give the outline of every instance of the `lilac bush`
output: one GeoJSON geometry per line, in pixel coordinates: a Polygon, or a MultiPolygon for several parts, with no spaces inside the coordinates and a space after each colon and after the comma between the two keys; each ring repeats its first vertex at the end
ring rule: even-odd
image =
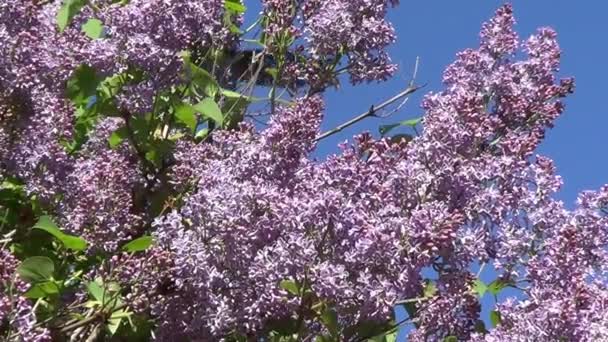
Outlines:
{"type": "Polygon", "coordinates": [[[0,337],[18,341],[71,340],[263,341],[391,341],[402,326],[411,326],[408,341],[435,341],[587,341],[608,339],[607,293],[608,188],[581,193],[577,209],[569,211],[553,197],[562,184],[550,158],[534,154],[545,133],[564,110],[563,99],[575,89],[573,79],[557,79],[560,51],[554,30],[544,27],[523,41],[515,32],[511,5],[503,5],[481,29],[479,48],[461,51],[443,73],[444,89],[424,96],[420,135],[377,138],[369,133],[358,134],[337,153],[317,161],[311,156],[321,135],[325,89],[347,79],[354,84],[388,79],[396,69],[385,49],[397,38],[385,15],[398,1],[263,0],[260,18],[249,29],[243,25],[244,4],[236,0],[174,1],[97,1],[71,0],[40,3],[8,0],[0,4],[0,232],[0,337]],[[484,327],[480,296],[508,287],[518,290],[520,295],[497,304],[493,312],[496,328],[484,327]],[[479,281],[474,265],[491,263],[499,275],[491,285],[479,281]],[[392,316],[395,305],[404,305],[410,317],[400,323],[392,316]],[[271,88],[268,98],[253,98],[255,88],[271,88]],[[260,102],[269,119],[260,126],[259,110],[252,102],[260,102]],[[249,49],[249,34],[262,49],[249,49]]]}

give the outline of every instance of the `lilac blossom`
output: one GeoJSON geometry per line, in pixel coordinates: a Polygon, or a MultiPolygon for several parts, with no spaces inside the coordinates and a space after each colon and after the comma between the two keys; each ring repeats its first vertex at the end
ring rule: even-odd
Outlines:
{"type": "MultiPolygon", "coordinates": [[[[114,255],[109,262],[126,293],[130,308],[154,319],[156,340],[222,340],[236,333],[253,339],[264,337],[270,324],[282,319],[301,320],[309,339],[327,332],[317,321],[297,316],[304,303],[281,284],[292,281],[335,310],[342,334],[360,322],[389,322],[395,303],[406,298],[415,303],[417,327],[408,335],[411,341],[440,340],[451,335],[463,340],[600,340],[608,338],[606,267],[608,188],[581,194],[577,210],[569,211],[552,197],[562,184],[549,157],[534,155],[546,132],[565,108],[561,100],[573,90],[572,79],[557,80],[560,52],[553,29],[542,28],[522,43],[515,32],[511,5],[502,6],[482,28],[479,48],[461,51],[443,73],[444,90],[426,95],[422,103],[424,132],[409,142],[374,138],[366,132],[341,145],[341,152],[319,161],[312,158],[325,107],[320,94],[295,99],[292,104],[278,107],[262,131],[245,121],[234,130],[215,130],[202,142],[187,138],[177,139],[166,169],[152,171],[129,135],[121,145],[110,148],[107,137],[125,125],[128,118],[105,118],[95,123],[79,153],[69,154],[61,143],[73,137],[76,110],[62,88],[80,64],[89,65],[104,77],[133,68],[144,73],[143,82],[126,86],[116,98],[120,113],[149,114],[159,91],[170,90],[180,82],[181,52],[188,49],[231,48],[238,46],[235,36],[225,27],[224,1],[133,0],[122,5],[93,0],[97,9],[86,7],[61,34],[55,25],[58,2],[37,6],[27,2],[10,0],[0,5],[0,172],[23,180],[27,195],[36,197],[68,233],[85,237],[94,250],[114,255]],[[472,263],[493,263],[503,279],[522,286],[525,298],[499,303],[502,323],[486,335],[475,332],[481,305],[473,290],[472,263]],[[121,244],[150,231],[158,244],[140,255],[115,254],[121,244]],[[93,16],[104,22],[104,37],[93,40],[82,34],[80,26],[93,16]],[[169,197],[162,210],[153,212],[150,197],[163,178],[169,197]],[[430,268],[436,272],[435,291],[427,293],[424,272],[430,268]]],[[[395,32],[385,17],[389,7],[398,1],[344,0],[264,1],[270,53],[286,33],[296,38],[294,48],[308,60],[285,66],[289,73],[319,90],[334,81],[324,67],[345,57],[352,83],[386,79],[396,71],[385,49],[395,40],[395,32]]],[[[23,292],[26,285],[13,276],[17,260],[2,248],[0,255],[0,317],[26,339],[44,340],[49,332],[35,327],[35,313],[24,296],[8,297],[7,283],[23,292]]]]}
{"type": "Polygon", "coordinates": [[[354,1],[334,0],[321,1],[317,0],[298,1],[272,0],[263,0],[264,12],[268,17],[268,25],[264,28],[271,41],[271,46],[275,47],[284,42],[286,36],[295,39],[294,51],[307,57],[307,62],[288,62],[286,68],[286,74],[297,79],[304,79],[314,88],[323,88],[335,82],[333,71],[325,68],[334,63],[339,66],[341,61],[345,64],[353,83],[387,79],[395,73],[396,69],[385,49],[396,40],[394,29],[385,17],[389,7],[397,5],[398,1],[381,1],[359,0],[354,1]],[[348,57],[343,62],[342,57],[348,57]]]}

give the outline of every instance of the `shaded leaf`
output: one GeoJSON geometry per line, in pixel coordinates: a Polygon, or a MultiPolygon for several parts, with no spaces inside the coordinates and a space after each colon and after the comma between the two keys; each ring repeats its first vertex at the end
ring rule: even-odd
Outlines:
{"type": "Polygon", "coordinates": [[[280,319],[276,319],[268,321],[267,326],[269,331],[273,331],[282,336],[290,336],[298,332],[298,324],[297,320],[291,317],[284,317],[280,319]]]}
{"type": "Polygon", "coordinates": [[[66,88],[66,96],[77,106],[85,107],[91,102],[91,97],[96,95],[96,90],[101,80],[99,78],[95,70],[90,66],[83,64],[76,69],[70,79],[68,80],[66,88]]]}
{"type": "Polygon", "coordinates": [[[416,304],[412,302],[411,302],[403,304],[403,305],[407,312],[410,318],[416,317],[417,311],[416,304]]]}
{"type": "Polygon", "coordinates": [[[120,327],[125,318],[128,319],[130,323],[132,323],[130,319],[132,315],[132,313],[123,309],[124,310],[118,310],[112,313],[111,317],[108,319],[108,323],[107,327],[111,334],[112,335],[116,334],[116,333],[120,327]]]}
{"type": "Polygon", "coordinates": [[[315,342],[334,342],[334,338],[331,338],[333,337],[326,335],[328,334],[325,334],[318,336],[315,338],[315,342]]]}
{"type": "Polygon", "coordinates": [[[383,336],[385,332],[393,328],[392,322],[381,323],[374,321],[363,321],[356,325],[355,330],[356,328],[356,336],[360,339],[371,339],[378,336],[383,336]]]}
{"type": "Polygon", "coordinates": [[[500,292],[510,284],[509,282],[502,279],[498,279],[490,283],[487,287],[487,292],[488,290],[491,294],[496,295],[500,292]]]}
{"type": "Polygon", "coordinates": [[[16,271],[20,278],[27,282],[31,283],[31,284],[44,282],[50,279],[54,271],[54,263],[50,258],[41,256],[35,256],[25,259],[19,266],[16,271]]]}
{"type": "Polygon", "coordinates": [[[214,98],[217,94],[220,88],[216,80],[205,70],[192,63],[190,57],[189,53],[183,53],[182,57],[184,61],[184,70],[186,81],[191,83],[191,88],[196,91],[197,90],[203,91],[204,94],[210,97],[214,98]]]}
{"type": "Polygon", "coordinates": [[[397,134],[391,137],[391,142],[394,143],[409,142],[413,140],[413,136],[409,134],[397,134]]]}
{"type": "Polygon", "coordinates": [[[321,320],[332,336],[337,336],[338,334],[338,317],[336,311],[328,308],[329,309],[324,310],[324,311],[321,316],[321,320]]]}
{"type": "Polygon", "coordinates": [[[499,324],[501,323],[501,317],[500,312],[494,310],[490,312],[490,320],[492,324],[493,327],[495,327],[499,324]]]}
{"type": "Polygon", "coordinates": [[[476,332],[484,334],[488,332],[485,325],[485,322],[481,320],[477,320],[475,324],[475,330],[476,332]]]}
{"type": "Polygon", "coordinates": [[[224,124],[224,128],[229,129],[236,129],[238,124],[242,121],[247,107],[250,105],[253,100],[251,97],[242,95],[242,94],[228,90],[222,89],[223,98],[221,111],[225,114],[224,124]]]}

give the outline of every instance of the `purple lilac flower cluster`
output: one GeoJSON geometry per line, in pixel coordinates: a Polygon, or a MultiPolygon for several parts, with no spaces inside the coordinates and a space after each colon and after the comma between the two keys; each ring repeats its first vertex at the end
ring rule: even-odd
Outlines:
{"type": "MultiPolygon", "coordinates": [[[[440,340],[449,335],[464,340],[600,340],[608,338],[606,275],[608,232],[608,188],[581,194],[577,210],[568,211],[552,197],[562,184],[550,158],[533,155],[547,130],[564,109],[561,99],[573,90],[572,79],[556,80],[560,53],[554,30],[543,28],[522,43],[513,30],[512,8],[506,4],[482,27],[480,47],[460,52],[444,74],[445,90],[424,97],[424,132],[411,141],[376,140],[369,134],[360,134],[339,153],[319,162],[311,158],[325,108],[320,94],[278,108],[263,131],[246,122],[233,131],[214,131],[206,142],[178,139],[166,177],[180,204],[158,216],[151,226],[158,245],[141,255],[123,255],[111,259],[133,310],[150,313],[156,322],[157,340],[219,340],[235,333],[254,338],[263,337],[270,323],[297,315],[302,309],[302,300],[280,284],[295,283],[335,310],[340,327],[389,320],[397,300],[416,298],[416,328],[409,335],[411,341],[440,340]],[[521,286],[527,298],[500,303],[501,324],[485,336],[474,331],[481,307],[474,290],[471,263],[492,261],[504,280],[521,286]],[[424,270],[431,268],[438,274],[434,292],[425,297],[424,270]]],[[[137,148],[127,143],[111,150],[106,138],[126,121],[122,118],[107,118],[97,124],[80,152],[71,156],[60,143],[72,136],[75,112],[62,87],[80,64],[88,64],[102,75],[110,75],[133,66],[147,74],[146,82],[126,88],[117,101],[137,114],[151,109],[151,94],[179,81],[179,52],[187,48],[235,43],[224,25],[224,1],[130,1],[122,5],[107,1],[92,1],[97,9],[85,8],[61,34],[54,25],[59,2],[42,5],[15,0],[0,3],[0,173],[18,177],[69,232],[83,236],[95,247],[110,253],[139,233],[149,207],[139,205],[136,195],[150,186],[137,148]],[[80,25],[93,15],[104,23],[104,38],[91,40],[80,31],[80,25]]],[[[292,64],[293,74],[313,84],[324,81],[322,64],[347,55],[352,82],[385,79],[395,71],[384,49],[396,39],[392,27],[384,18],[388,7],[398,1],[343,0],[267,1],[263,1],[268,20],[265,29],[270,40],[292,34],[307,54],[307,65],[292,64]]],[[[13,275],[17,262],[6,250],[0,252],[0,321],[7,320],[25,340],[45,340],[47,331],[33,327],[35,320],[29,300],[7,296],[7,286],[23,286],[13,275]]],[[[316,321],[303,320],[309,338],[328,331],[316,321]]]]}
{"type": "Polygon", "coordinates": [[[596,192],[583,192],[578,199],[579,208],[572,212],[568,212],[558,206],[557,210],[539,210],[535,215],[551,225],[545,226],[543,243],[539,244],[533,256],[523,264],[526,266],[525,279],[530,284],[526,300],[517,302],[512,299],[499,305],[503,323],[486,336],[477,336],[475,340],[500,341],[508,340],[517,341],[527,341],[531,340],[546,341],[562,340],[575,341],[601,341],[608,337],[606,310],[608,303],[607,275],[608,217],[608,186],[596,192]]]}
{"type": "MultiPolygon", "coordinates": [[[[396,6],[399,2],[395,0],[374,1],[370,0],[308,0],[304,1],[278,0],[263,0],[265,13],[269,15],[268,23],[265,28],[270,40],[283,41],[287,35],[296,42],[295,52],[306,54],[306,62],[291,62],[287,67],[290,77],[304,79],[313,87],[322,87],[334,81],[329,68],[330,64],[341,65],[342,57],[347,57],[346,67],[353,83],[388,79],[397,69],[386,52],[386,48],[396,40],[394,29],[385,17],[389,6],[396,6]]],[[[279,45],[278,41],[272,45],[279,45]]]]}
{"type": "MultiPolygon", "coordinates": [[[[474,277],[468,269],[473,261],[494,261],[505,277],[525,276],[520,268],[528,263],[540,236],[548,236],[547,227],[559,223],[558,214],[567,215],[550,197],[561,185],[548,158],[532,155],[545,131],[564,108],[559,99],[572,90],[572,80],[556,82],[554,74],[557,69],[559,53],[553,30],[543,28],[521,45],[529,58],[513,60],[519,44],[512,27],[514,22],[509,5],[504,7],[483,27],[480,49],[463,51],[445,73],[446,91],[425,97],[424,133],[409,143],[378,142],[366,134],[357,137],[355,146],[345,146],[342,153],[317,164],[305,158],[307,147],[287,153],[294,143],[305,147],[312,143],[318,117],[316,99],[303,100],[291,110],[280,110],[267,129],[258,134],[245,126],[241,132],[214,135],[214,145],[199,146],[196,153],[180,152],[175,175],[180,183],[189,175],[196,178],[194,190],[185,197],[183,207],[156,221],[157,235],[176,255],[175,271],[185,298],[202,304],[199,310],[190,307],[188,318],[165,323],[172,332],[177,324],[185,334],[218,336],[236,327],[253,334],[275,316],[289,315],[297,304],[285,299],[286,293],[276,285],[282,280],[304,281],[323,299],[334,304],[344,327],[366,319],[387,319],[396,299],[415,297],[422,290],[421,269],[433,266],[440,272],[436,297],[419,305],[419,326],[409,337],[414,341],[453,335],[467,339],[474,330],[480,307],[472,288],[474,277]],[[549,215],[555,222],[543,222],[542,213],[549,215]],[[279,145],[267,143],[272,140],[284,141],[279,145]]],[[[184,306],[179,296],[176,303],[166,302],[163,310],[172,311],[184,306]]]]}

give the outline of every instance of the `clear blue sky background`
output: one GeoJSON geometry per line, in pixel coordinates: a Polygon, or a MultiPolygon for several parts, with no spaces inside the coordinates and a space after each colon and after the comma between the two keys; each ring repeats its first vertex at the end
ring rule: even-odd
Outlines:
{"type": "MultiPolygon", "coordinates": [[[[570,208],[574,207],[577,194],[582,190],[595,189],[608,182],[608,161],[606,157],[608,117],[607,103],[608,93],[608,21],[606,17],[608,1],[512,0],[517,23],[516,28],[521,38],[526,38],[541,26],[550,26],[556,29],[563,52],[562,59],[561,76],[575,76],[577,86],[575,94],[568,98],[566,111],[549,132],[538,153],[552,157],[565,184],[558,196],[570,208]]],[[[337,151],[337,144],[362,131],[368,130],[377,134],[378,126],[418,116],[422,113],[419,107],[420,98],[427,91],[441,91],[441,77],[443,70],[454,58],[456,52],[468,47],[477,47],[479,30],[482,22],[491,17],[496,8],[505,2],[492,0],[470,0],[466,1],[430,0],[402,1],[401,5],[390,12],[390,18],[398,33],[398,41],[391,50],[394,61],[400,64],[400,73],[390,82],[355,87],[345,86],[337,92],[332,91],[327,96],[327,114],[323,125],[324,129],[332,128],[402,90],[410,79],[415,60],[418,55],[421,62],[416,83],[427,83],[427,87],[411,98],[408,104],[391,118],[382,120],[369,119],[323,141],[315,154],[320,158],[337,151]]],[[[493,304],[493,299],[487,295],[483,299],[483,316],[486,321],[493,304]]],[[[259,8],[259,1],[244,0],[250,11],[247,17],[254,17],[259,8]]],[[[491,269],[482,274],[483,281],[490,282],[496,276],[491,269]]],[[[506,292],[501,297],[515,294],[506,292]]],[[[402,332],[400,341],[405,340],[402,332]]]]}

